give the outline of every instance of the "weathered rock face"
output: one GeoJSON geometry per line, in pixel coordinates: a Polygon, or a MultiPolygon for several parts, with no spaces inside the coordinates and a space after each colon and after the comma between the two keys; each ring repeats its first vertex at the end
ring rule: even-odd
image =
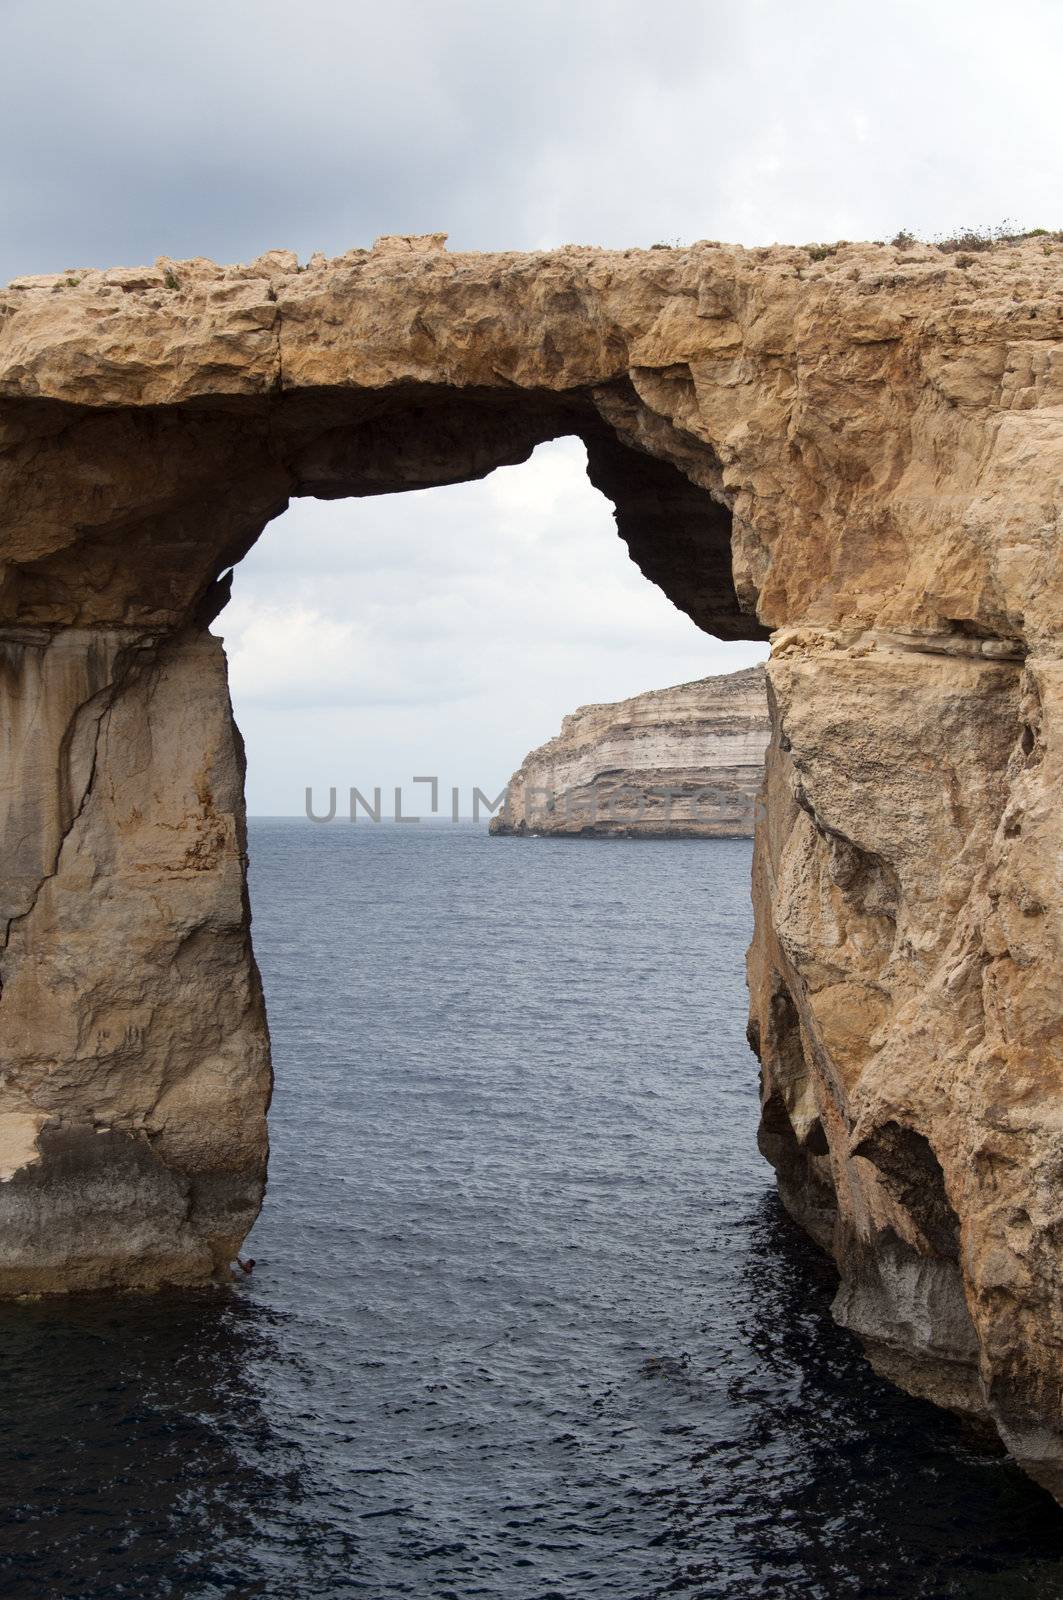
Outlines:
{"type": "Polygon", "coordinates": [[[264,1181],[268,1043],[247,932],[238,742],[231,726],[219,647],[205,631],[224,596],[217,582],[293,495],[365,495],[479,476],[559,434],[579,434],[635,561],[703,626],[725,637],[771,637],[772,746],[756,854],[751,1036],[763,1062],[764,1141],[788,1205],[835,1255],[843,1277],[837,1311],[899,1383],[989,1420],[1028,1469],[1063,1495],[1063,829],[1055,802],[1063,775],[1063,590],[1058,489],[1063,465],[1063,254],[1040,239],[970,257],[847,245],[820,260],[791,248],[452,256],[434,239],[392,242],[303,269],[283,251],[237,269],[199,261],[23,281],[0,293],[0,449],[4,732],[0,1140],[3,1291],[206,1278],[252,1222],[264,1181]]]}
{"type": "Polygon", "coordinates": [[[224,657],[220,641],[199,630],[152,638],[136,630],[11,628],[0,635],[5,760],[0,794],[6,826],[0,897],[0,930],[6,930],[2,969],[3,1085],[0,1124],[0,1282],[5,1293],[202,1280],[229,1263],[260,1203],[267,1145],[263,1113],[271,1082],[261,991],[250,948],[244,866],[242,750],[229,711],[224,657]]]}
{"type": "Polygon", "coordinates": [[[752,837],[769,731],[764,668],[759,666],[646,693],[617,703],[586,705],[563,719],[561,734],[530,753],[509,782],[504,809],[491,820],[490,832],[502,835],[547,834],[642,837],[752,837]]]}

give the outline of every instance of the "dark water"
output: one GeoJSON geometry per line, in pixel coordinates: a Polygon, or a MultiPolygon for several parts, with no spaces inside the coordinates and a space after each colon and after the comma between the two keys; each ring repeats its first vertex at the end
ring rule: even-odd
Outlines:
{"type": "Polygon", "coordinates": [[[1,1592],[12,1597],[416,1596],[429,1600],[646,1600],[650,1597],[1063,1596],[1063,1516],[1007,1463],[972,1450],[949,1420],[878,1382],[828,1315],[830,1272],[780,1214],[755,1147],[755,1066],[745,1047],[742,954],[749,934],[748,847],[742,843],[489,841],[479,830],[264,823],[252,825],[254,925],[272,1018],[277,1070],[270,1197],[250,1246],[259,1266],[232,1294],[2,1308],[1,1592]]]}

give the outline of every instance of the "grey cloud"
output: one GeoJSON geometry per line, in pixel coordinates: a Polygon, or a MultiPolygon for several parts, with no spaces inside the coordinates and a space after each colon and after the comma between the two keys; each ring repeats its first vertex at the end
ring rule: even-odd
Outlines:
{"type": "Polygon", "coordinates": [[[0,188],[5,223],[0,275],[193,253],[244,260],[272,244],[337,252],[384,232],[449,228],[455,248],[526,247],[576,240],[614,245],[717,235],[757,244],[778,237],[882,236],[903,223],[927,230],[1014,214],[1019,221],[1054,226],[1061,136],[1054,86],[1063,31],[1063,12],[1047,0],[1013,0],[1004,26],[990,0],[939,0],[934,6],[887,0],[871,9],[840,0],[795,4],[788,0],[594,0],[508,5],[489,0],[371,5],[356,1],[188,0],[175,11],[106,1],[6,0],[0,75],[6,160],[0,188]]]}
{"type": "MultiPolygon", "coordinates": [[[[111,0],[88,7],[14,0],[5,7],[2,87],[8,150],[18,148],[17,177],[4,180],[8,225],[4,265],[7,273],[148,257],[161,253],[245,257],[273,244],[338,250],[369,241],[376,232],[447,227],[466,245],[527,241],[522,182],[546,144],[585,136],[595,103],[606,126],[635,44],[626,6],[540,4],[522,11],[495,4],[420,5],[406,0],[386,7],[306,0],[298,9],[269,0],[189,1],[174,14],[111,0]]],[[[696,26],[696,5],[673,6],[678,26],[696,26]]]]}

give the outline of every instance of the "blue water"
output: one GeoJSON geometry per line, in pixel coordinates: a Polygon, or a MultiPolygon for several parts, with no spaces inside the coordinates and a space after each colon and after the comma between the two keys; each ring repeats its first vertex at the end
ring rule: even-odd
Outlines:
{"type": "Polygon", "coordinates": [[[0,1589],[6,1597],[416,1597],[420,1600],[646,1600],[650,1597],[1063,1596],[1063,1515],[1007,1462],[978,1452],[949,1419],[880,1383],[828,1316],[831,1270],[781,1214],[755,1146],[756,1070],[744,1040],[749,848],[744,842],[490,840],[480,829],[262,822],[251,824],[252,900],[277,1068],[270,1193],[248,1249],[258,1265],[232,1292],[1,1308],[0,1589]]]}

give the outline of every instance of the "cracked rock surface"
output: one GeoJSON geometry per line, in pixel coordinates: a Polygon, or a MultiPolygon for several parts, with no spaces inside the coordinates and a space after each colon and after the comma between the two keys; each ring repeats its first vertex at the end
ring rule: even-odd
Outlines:
{"type": "Polygon", "coordinates": [[[766,808],[755,846],[750,1036],[762,1062],[762,1142],[789,1208],[839,1263],[837,1313],[896,1382],[992,1427],[1029,1471],[1063,1498],[1063,824],[1063,637],[1059,489],[1063,468],[1063,251],[1041,238],[962,257],[922,247],[742,248],[453,255],[435,235],[300,263],[282,250],[235,268],[200,260],[19,280],[0,292],[0,674],[5,759],[0,777],[0,1291],[7,1293],[203,1281],[230,1259],[257,1210],[265,1177],[268,1043],[246,912],[240,742],[231,722],[221,645],[208,629],[225,597],[225,574],[293,495],[367,495],[479,477],[557,435],[579,435],[634,561],[704,628],[724,638],[771,638],[766,808]]]}

